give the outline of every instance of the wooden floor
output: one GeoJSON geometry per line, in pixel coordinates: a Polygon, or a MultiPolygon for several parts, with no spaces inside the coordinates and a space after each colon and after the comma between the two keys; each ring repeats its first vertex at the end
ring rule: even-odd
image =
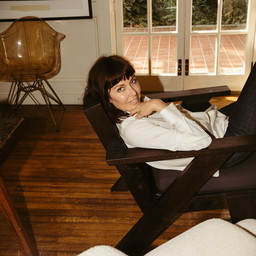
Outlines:
{"type": "MultiPolygon", "coordinates": [[[[110,192],[110,188],[119,176],[115,168],[107,165],[105,161],[105,152],[102,146],[83,113],[82,106],[67,106],[60,127],[60,132],[56,131],[50,119],[43,113],[36,111],[34,106],[24,106],[24,114],[27,119],[27,126],[26,133],[9,158],[0,169],[0,173],[3,177],[15,205],[25,226],[38,249],[40,256],[74,256],[95,245],[103,244],[115,246],[140,217],[141,213],[129,192],[110,192]]],[[[222,218],[229,221],[230,217],[227,210],[210,211],[189,213],[184,214],[162,235],[153,243],[152,247],[159,245],[204,220],[211,218],[222,218]]],[[[13,236],[12,231],[0,214],[0,256],[23,256],[13,236]]],[[[219,105],[225,104],[234,98],[220,98],[215,102],[219,105]]]]}

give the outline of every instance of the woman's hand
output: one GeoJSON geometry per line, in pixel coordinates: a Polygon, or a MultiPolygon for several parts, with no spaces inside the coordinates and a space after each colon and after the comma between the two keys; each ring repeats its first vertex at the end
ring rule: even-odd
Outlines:
{"type": "Polygon", "coordinates": [[[158,99],[151,99],[151,100],[143,102],[142,102],[135,107],[135,108],[131,110],[130,115],[131,116],[132,116],[137,113],[136,118],[138,118],[146,117],[156,112],[159,112],[167,106],[168,104],[163,102],[162,100],[158,99]]]}

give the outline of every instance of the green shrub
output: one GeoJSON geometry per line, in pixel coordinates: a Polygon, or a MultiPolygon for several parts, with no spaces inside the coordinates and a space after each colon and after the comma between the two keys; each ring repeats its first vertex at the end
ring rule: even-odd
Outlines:
{"type": "MultiPolygon", "coordinates": [[[[123,0],[124,27],[138,27],[143,28],[148,26],[147,21],[147,0],[123,0]]],[[[152,0],[152,23],[153,27],[158,26],[169,26],[176,25],[176,0],[152,0]]],[[[192,14],[192,25],[211,25],[216,24],[217,18],[217,0],[193,0],[192,14]]],[[[223,3],[222,24],[245,24],[247,16],[247,5],[248,0],[224,0],[223,3]]]]}

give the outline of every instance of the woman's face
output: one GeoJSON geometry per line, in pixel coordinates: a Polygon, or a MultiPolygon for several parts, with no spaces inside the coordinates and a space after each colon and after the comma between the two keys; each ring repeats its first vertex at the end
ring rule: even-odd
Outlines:
{"type": "Polygon", "coordinates": [[[124,80],[122,80],[117,84],[112,87],[109,92],[109,101],[118,109],[126,112],[130,112],[136,105],[140,103],[141,93],[141,89],[139,84],[135,76],[133,76],[128,79],[124,80]]]}

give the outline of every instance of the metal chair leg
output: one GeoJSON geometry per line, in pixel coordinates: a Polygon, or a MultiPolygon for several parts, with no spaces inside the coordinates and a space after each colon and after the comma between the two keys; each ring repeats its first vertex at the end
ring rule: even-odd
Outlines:
{"type": "Polygon", "coordinates": [[[11,113],[16,111],[16,110],[25,100],[28,96],[36,105],[41,105],[39,101],[38,101],[33,93],[36,91],[40,91],[41,94],[47,107],[49,114],[54,124],[58,131],[58,125],[55,119],[53,112],[51,108],[52,104],[51,100],[52,101],[56,103],[63,108],[63,111],[65,108],[62,102],[50,84],[47,80],[40,77],[41,76],[36,76],[36,80],[32,82],[26,82],[22,80],[22,77],[17,78],[16,77],[14,82],[12,83],[10,91],[8,96],[6,108],[4,109],[3,116],[6,116],[11,113]],[[49,90],[48,92],[46,89],[44,83],[48,86],[49,90]],[[9,110],[13,107],[13,111],[9,110]]]}

